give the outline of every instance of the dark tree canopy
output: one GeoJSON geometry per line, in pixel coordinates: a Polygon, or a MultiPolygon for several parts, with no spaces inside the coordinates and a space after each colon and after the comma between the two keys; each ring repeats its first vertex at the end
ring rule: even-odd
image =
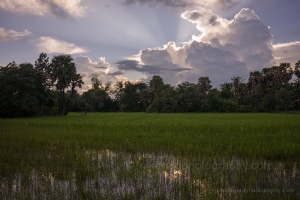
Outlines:
{"type": "Polygon", "coordinates": [[[54,56],[50,63],[47,54],[41,53],[34,66],[29,63],[23,63],[19,65],[13,62],[4,67],[0,67],[0,106],[1,112],[0,117],[21,117],[41,115],[59,115],[66,114],[70,111],[99,112],[114,112],[118,111],[127,112],[275,112],[300,111],[300,60],[296,63],[294,68],[288,63],[282,63],[278,66],[274,66],[257,71],[250,72],[247,80],[237,76],[231,78],[230,82],[226,82],[221,85],[219,89],[213,88],[209,77],[200,75],[197,83],[184,82],[174,86],[165,83],[159,75],[155,75],[150,79],[149,83],[125,81],[116,82],[113,86],[111,82],[104,83],[95,76],[91,78],[92,86],[90,90],[77,92],[76,88],[81,88],[83,84],[82,77],[77,71],[73,58],[69,55],[62,55],[54,56]],[[294,74],[296,79],[292,79],[294,74]]]}

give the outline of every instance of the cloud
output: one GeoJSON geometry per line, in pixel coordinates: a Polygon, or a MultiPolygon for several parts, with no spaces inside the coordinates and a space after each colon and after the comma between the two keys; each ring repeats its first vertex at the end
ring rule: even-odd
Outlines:
{"type": "Polygon", "coordinates": [[[2,0],[0,3],[0,8],[14,12],[24,13],[42,16],[51,13],[60,18],[73,17],[77,18],[80,17],[84,17],[86,14],[86,7],[80,5],[81,1],[82,0],[2,0]]]}
{"type": "Polygon", "coordinates": [[[189,68],[181,68],[177,65],[170,62],[165,62],[165,64],[149,65],[139,64],[138,61],[134,60],[123,60],[116,63],[119,70],[128,71],[134,71],[141,72],[145,74],[161,74],[161,73],[174,71],[177,72],[181,71],[190,70],[189,68]]]}
{"type": "Polygon", "coordinates": [[[117,72],[107,73],[107,75],[112,76],[117,76],[124,75],[124,72],[120,71],[115,71],[117,72]]]}
{"type": "Polygon", "coordinates": [[[94,62],[87,56],[79,56],[75,58],[74,59],[76,66],[77,71],[83,76],[84,85],[82,89],[82,90],[86,90],[91,89],[91,79],[93,76],[97,76],[97,78],[103,83],[107,83],[105,82],[110,81],[114,84],[118,81],[124,80],[123,73],[122,71],[111,72],[113,68],[111,67],[110,63],[106,62],[104,57],[100,57],[98,62],[94,62]]]}
{"type": "Polygon", "coordinates": [[[159,4],[169,7],[178,8],[186,8],[198,5],[200,4],[195,2],[196,1],[188,0],[183,1],[181,0],[124,0],[122,4],[125,5],[131,5],[136,4],[145,5],[149,5],[153,6],[159,4]]]}
{"type": "Polygon", "coordinates": [[[120,61],[116,63],[119,70],[128,71],[135,71],[140,72],[146,75],[146,79],[143,81],[149,81],[153,75],[159,75],[163,78],[166,83],[172,83],[176,84],[183,80],[181,76],[183,72],[191,70],[189,67],[183,66],[182,68],[179,64],[174,63],[171,55],[166,48],[160,48],[152,49],[148,48],[148,49],[141,50],[138,54],[129,59],[120,61]],[[176,77],[176,81],[174,81],[174,77],[176,77]]]}
{"type": "Polygon", "coordinates": [[[232,77],[239,76],[245,79],[249,77],[249,71],[260,70],[263,68],[272,66],[274,64],[273,53],[273,45],[272,47],[273,37],[269,27],[264,25],[256,14],[251,9],[243,9],[238,13],[231,20],[225,19],[214,13],[211,9],[200,8],[199,9],[182,13],[182,17],[192,23],[196,23],[196,27],[199,31],[199,34],[193,36],[191,40],[185,43],[180,47],[176,46],[175,42],[170,42],[162,48],[150,49],[145,49],[141,51],[131,59],[124,60],[117,63],[119,70],[129,70],[141,72],[145,74],[148,81],[154,73],[160,75],[166,83],[175,85],[184,81],[196,82],[200,76],[209,76],[212,82],[214,87],[218,87],[225,82],[230,82],[232,77]]]}
{"type": "Polygon", "coordinates": [[[215,4],[219,5],[221,6],[223,10],[227,10],[232,8],[236,6],[238,3],[237,1],[231,0],[217,0],[215,4]]]}
{"type": "Polygon", "coordinates": [[[87,56],[79,56],[74,59],[77,66],[77,68],[78,68],[85,71],[85,72],[90,74],[91,75],[90,77],[94,76],[92,75],[91,74],[95,72],[95,71],[103,73],[108,73],[112,68],[110,64],[111,63],[106,62],[104,57],[100,57],[98,62],[94,62],[87,56]]]}
{"type": "Polygon", "coordinates": [[[300,41],[296,41],[294,42],[286,43],[273,45],[274,52],[274,56],[276,64],[278,65],[281,63],[282,63],[286,62],[291,64],[291,66],[295,66],[293,65],[300,60],[300,41]]]}
{"type": "Polygon", "coordinates": [[[241,2],[241,0],[200,0],[202,1],[196,0],[123,0],[122,3],[124,5],[139,5],[143,6],[145,5],[152,6],[156,6],[161,5],[170,8],[175,8],[181,10],[181,11],[192,8],[208,8],[215,9],[228,10],[233,8],[241,2]]]}
{"type": "Polygon", "coordinates": [[[213,47],[232,52],[236,57],[238,61],[246,63],[248,70],[257,70],[263,67],[267,67],[273,64],[272,48],[273,37],[269,27],[264,25],[255,13],[249,9],[243,9],[237,14],[235,16],[233,20],[227,20],[215,14],[210,10],[198,10],[201,16],[197,20],[193,20],[189,17],[197,11],[183,13],[182,17],[193,23],[197,23],[197,28],[201,33],[197,36],[193,37],[195,41],[210,43],[213,47]]]}
{"type": "Polygon", "coordinates": [[[37,47],[38,52],[54,53],[67,54],[74,54],[83,53],[87,52],[87,49],[83,47],[79,47],[75,45],[77,44],[66,42],[67,41],[58,40],[54,38],[50,37],[42,36],[37,39],[37,44],[34,45],[37,47]]]}
{"type": "Polygon", "coordinates": [[[193,70],[191,74],[187,74],[187,79],[193,82],[196,82],[200,76],[208,76],[212,81],[214,86],[217,87],[221,84],[229,81],[234,76],[247,77],[248,75],[247,65],[244,62],[238,61],[237,57],[231,52],[214,47],[207,43],[199,42],[194,41],[190,44],[188,49],[186,51],[187,56],[185,60],[186,64],[192,66],[193,70]]]}
{"type": "Polygon", "coordinates": [[[6,41],[12,39],[19,39],[23,37],[27,36],[31,34],[31,32],[27,30],[21,31],[23,32],[18,32],[14,30],[6,29],[0,27],[0,42],[6,41]]]}

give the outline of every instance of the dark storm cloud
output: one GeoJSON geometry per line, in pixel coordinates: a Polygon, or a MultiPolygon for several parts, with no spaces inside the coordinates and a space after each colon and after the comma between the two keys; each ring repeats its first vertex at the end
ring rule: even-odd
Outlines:
{"type": "Polygon", "coordinates": [[[162,73],[168,71],[174,71],[178,72],[183,71],[190,70],[190,68],[181,68],[177,65],[172,63],[165,63],[165,65],[142,65],[137,62],[138,61],[132,60],[124,60],[117,63],[116,63],[119,70],[128,70],[151,74],[157,74],[162,73]]]}
{"type": "Polygon", "coordinates": [[[94,68],[105,69],[108,67],[102,66],[97,66],[94,68]]]}
{"type": "Polygon", "coordinates": [[[130,70],[137,71],[139,70],[138,66],[138,62],[134,60],[122,60],[124,61],[120,61],[116,63],[118,68],[121,70],[130,70]]]}
{"type": "Polygon", "coordinates": [[[106,75],[113,76],[117,76],[122,75],[125,73],[121,71],[117,71],[115,72],[109,73],[106,75]]]}

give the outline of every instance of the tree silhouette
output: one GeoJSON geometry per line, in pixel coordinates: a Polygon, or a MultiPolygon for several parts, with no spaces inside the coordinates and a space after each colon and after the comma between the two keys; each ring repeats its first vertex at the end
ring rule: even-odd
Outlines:
{"type": "Polygon", "coordinates": [[[50,65],[51,77],[52,82],[60,92],[60,99],[58,115],[60,115],[63,113],[64,103],[65,88],[66,88],[71,85],[72,78],[76,77],[76,69],[75,64],[73,58],[69,55],[59,55],[53,57],[50,65]]]}

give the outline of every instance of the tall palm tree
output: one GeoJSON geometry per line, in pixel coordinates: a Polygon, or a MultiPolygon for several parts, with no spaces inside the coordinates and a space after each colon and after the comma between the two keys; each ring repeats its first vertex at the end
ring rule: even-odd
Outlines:
{"type": "Polygon", "coordinates": [[[52,82],[60,92],[60,103],[58,115],[60,115],[63,113],[64,103],[64,90],[70,85],[72,78],[76,77],[76,69],[75,64],[73,58],[69,55],[57,55],[59,56],[54,56],[50,65],[51,71],[51,78],[52,82]]]}
{"type": "Polygon", "coordinates": [[[231,78],[232,82],[233,90],[234,97],[235,107],[235,112],[236,110],[237,104],[237,100],[239,97],[239,90],[240,84],[245,80],[238,76],[236,77],[231,78]]]}

